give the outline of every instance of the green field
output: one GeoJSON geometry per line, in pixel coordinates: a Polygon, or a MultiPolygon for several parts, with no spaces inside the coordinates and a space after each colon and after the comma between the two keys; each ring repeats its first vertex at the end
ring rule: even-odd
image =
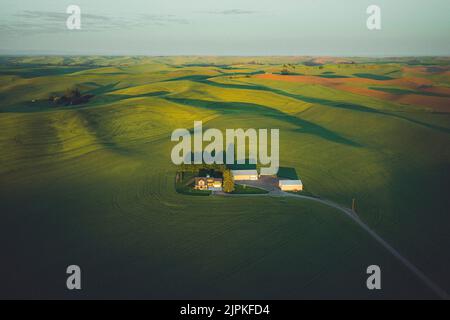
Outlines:
{"type": "Polygon", "coordinates": [[[280,166],[294,168],[310,193],[349,207],[353,198],[357,200],[358,216],[443,289],[450,293],[450,198],[450,58],[381,59],[355,58],[350,63],[332,62],[310,66],[307,57],[53,57],[0,57],[0,231],[3,250],[0,297],[61,298],[333,298],[437,298],[434,294],[407,269],[353,222],[339,211],[311,201],[293,198],[192,196],[177,192],[175,186],[176,167],[170,161],[172,131],[177,128],[192,128],[194,120],[202,120],[205,128],[280,128],[280,166]],[[74,86],[94,96],[86,105],[52,106],[47,98],[74,86]],[[65,290],[65,268],[71,264],[81,265],[83,276],[83,289],[80,293],[65,290]],[[381,265],[383,291],[369,291],[366,287],[366,267],[372,264],[381,265]],[[279,75],[284,63],[295,64],[295,75],[279,75]]]}

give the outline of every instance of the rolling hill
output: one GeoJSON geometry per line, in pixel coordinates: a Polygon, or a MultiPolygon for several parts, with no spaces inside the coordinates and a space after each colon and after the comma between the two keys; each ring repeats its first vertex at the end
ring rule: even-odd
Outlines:
{"type": "Polygon", "coordinates": [[[202,120],[206,128],[280,128],[280,165],[295,168],[309,192],[347,207],[356,198],[359,217],[411,261],[441,288],[450,292],[449,212],[450,166],[450,67],[448,58],[344,59],[301,57],[56,57],[1,57],[0,75],[0,188],[1,236],[4,249],[1,296],[40,298],[58,297],[169,298],[435,298],[434,293],[352,221],[334,209],[306,200],[264,197],[253,198],[192,197],[176,193],[174,186],[176,168],[170,161],[171,148],[170,133],[177,128],[191,128],[195,120],[202,120]],[[87,104],[73,106],[56,106],[48,103],[48,97],[75,86],[83,92],[94,96],[87,104]],[[70,264],[79,264],[83,271],[84,290],[76,295],[65,290],[65,268],[70,264]],[[366,289],[366,267],[372,264],[380,265],[383,273],[383,291],[375,292],[366,289]],[[279,75],[284,63],[296,66],[290,75],[279,75]]]}

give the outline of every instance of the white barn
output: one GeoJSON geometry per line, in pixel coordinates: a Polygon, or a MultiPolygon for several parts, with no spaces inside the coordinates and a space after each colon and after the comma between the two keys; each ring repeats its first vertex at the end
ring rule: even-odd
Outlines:
{"type": "Polygon", "coordinates": [[[235,181],[244,180],[258,180],[258,174],[257,170],[231,170],[232,175],[235,181]]]}
{"type": "Polygon", "coordinates": [[[303,185],[301,180],[279,180],[279,186],[282,191],[302,191],[303,189],[303,185]]]}

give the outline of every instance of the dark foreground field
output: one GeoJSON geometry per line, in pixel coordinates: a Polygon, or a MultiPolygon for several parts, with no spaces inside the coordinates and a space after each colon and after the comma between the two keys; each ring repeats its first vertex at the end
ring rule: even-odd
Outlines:
{"type": "Polygon", "coordinates": [[[401,298],[436,298],[434,293],[352,221],[335,209],[306,200],[264,197],[195,197],[176,193],[174,183],[176,168],[170,161],[171,148],[170,133],[177,128],[191,128],[194,120],[202,120],[206,128],[280,128],[280,165],[295,169],[311,193],[347,206],[356,198],[359,217],[446,291],[450,292],[450,199],[450,71],[448,58],[387,59],[278,58],[200,57],[145,58],[137,57],[2,57],[0,69],[0,236],[2,254],[0,298],[401,298]],[[94,97],[83,105],[60,105],[48,102],[49,96],[62,93],[75,86],[94,97]],[[65,289],[65,268],[71,264],[81,265],[83,291],[71,292],[65,289]],[[382,291],[374,292],[366,289],[366,267],[372,264],[380,265],[382,272],[382,291]]]}

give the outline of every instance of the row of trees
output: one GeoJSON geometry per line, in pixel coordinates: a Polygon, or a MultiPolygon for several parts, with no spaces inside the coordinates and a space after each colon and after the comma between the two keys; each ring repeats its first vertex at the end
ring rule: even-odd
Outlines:
{"type": "Polygon", "coordinates": [[[226,165],[224,164],[203,164],[205,163],[199,164],[188,164],[182,163],[180,166],[181,171],[188,172],[197,172],[201,170],[212,170],[224,172],[226,169],[226,165]]]}
{"type": "Polygon", "coordinates": [[[289,64],[283,64],[283,69],[282,67],[281,74],[284,75],[288,75],[295,72],[295,65],[289,64]]]}

